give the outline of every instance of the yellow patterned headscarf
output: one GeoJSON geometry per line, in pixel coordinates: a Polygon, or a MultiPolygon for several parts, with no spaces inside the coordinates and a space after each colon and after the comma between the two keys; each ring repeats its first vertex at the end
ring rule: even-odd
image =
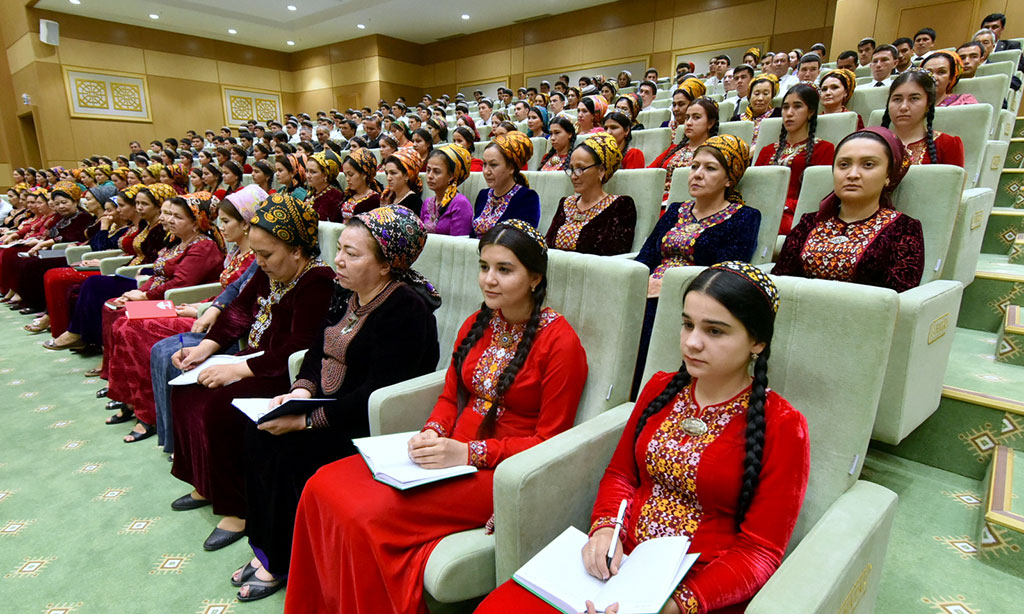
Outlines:
{"type": "Polygon", "coordinates": [[[516,181],[525,187],[529,187],[528,182],[521,172],[521,168],[530,160],[533,154],[533,143],[527,135],[520,131],[511,131],[504,135],[500,135],[492,140],[492,146],[497,146],[506,159],[513,165],[516,181]]]}
{"type": "Polygon", "coordinates": [[[82,195],[82,189],[75,183],[70,181],[62,180],[53,185],[51,194],[54,195],[61,194],[69,198],[77,204],[82,195]]]}
{"type": "Polygon", "coordinates": [[[328,149],[313,154],[311,158],[320,166],[328,177],[328,180],[337,180],[337,177],[341,170],[340,161],[334,152],[328,149]]]}
{"type": "MultiPolygon", "coordinates": [[[[765,73],[752,80],[747,98],[748,102],[751,99],[752,93],[755,86],[759,83],[768,82],[771,87],[771,98],[768,102],[768,112],[773,108],[771,99],[778,95],[780,84],[777,76],[770,73],[765,73]]],[[[752,107],[749,104],[742,117],[748,121],[753,121],[754,117],[752,107]]]]}
{"type": "Polygon", "coordinates": [[[290,246],[316,250],[318,246],[318,215],[312,207],[287,194],[277,193],[272,195],[259,207],[250,221],[252,226],[260,227],[290,246]]]}
{"type": "Polygon", "coordinates": [[[602,180],[602,184],[608,181],[619,167],[624,156],[618,146],[616,139],[607,132],[600,132],[588,136],[581,144],[586,147],[596,155],[596,161],[600,163],[605,169],[602,180]]]}
{"type": "Polygon", "coordinates": [[[160,163],[151,163],[143,169],[153,178],[159,179],[160,171],[166,167],[160,163]]]}
{"type": "Polygon", "coordinates": [[[821,76],[819,83],[819,90],[827,78],[836,78],[842,83],[846,91],[842,104],[845,105],[850,99],[856,87],[856,76],[854,72],[848,69],[838,69],[833,69],[821,76]]]}
{"type": "Polygon", "coordinates": [[[711,148],[717,151],[723,157],[726,174],[732,185],[726,189],[725,196],[726,200],[733,203],[745,204],[741,194],[737,188],[738,184],[751,162],[751,154],[748,146],[745,141],[731,134],[724,134],[708,138],[702,146],[697,149],[697,152],[704,148],[711,148]]]}
{"type": "Polygon", "coordinates": [[[106,176],[110,177],[113,169],[110,165],[106,164],[102,164],[94,167],[94,172],[99,171],[105,174],[106,176]]]}
{"type": "MultiPolygon", "coordinates": [[[[401,169],[405,172],[410,190],[417,193],[422,192],[422,183],[419,176],[422,161],[417,151],[411,147],[400,148],[389,156],[384,160],[385,164],[393,158],[398,162],[401,169]]],[[[393,192],[390,188],[386,188],[382,195],[382,201],[389,202],[393,196],[393,192]]]]}
{"type": "Polygon", "coordinates": [[[469,176],[471,160],[471,156],[468,150],[458,144],[446,144],[434,149],[434,151],[440,152],[451,161],[453,169],[452,179],[443,194],[439,196],[436,204],[437,212],[442,212],[457,194],[457,187],[463,183],[469,176]]]}
{"type": "Polygon", "coordinates": [[[759,48],[755,47],[751,47],[743,54],[745,55],[749,54],[755,56],[755,64],[761,60],[761,52],[759,48]]]}
{"type": "Polygon", "coordinates": [[[145,185],[141,186],[142,190],[149,192],[153,197],[157,205],[160,206],[164,201],[175,197],[177,194],[173,187],[163,183],[157,183],[147,186],[145,185]]]}
{"type": "Polygon", "coordinates": [[[120,194],[124,196],[124,197],[133,201],[141,189],[146,186],[140,183],[129,186],[124,190],[120,194]]]}
{"type": "Polygon", "coordinates": [[[684,91],[691,102],[706,95],[707,88],[701,80],[694,78],[687,78],[676,88],[684,91]]]}

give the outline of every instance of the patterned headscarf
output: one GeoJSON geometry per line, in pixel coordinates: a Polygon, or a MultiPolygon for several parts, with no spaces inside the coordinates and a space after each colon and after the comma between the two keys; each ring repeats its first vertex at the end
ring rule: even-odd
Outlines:
{"type": "Polygon", "coordinates": [[[70,199],[77,205],[82,195],[82,190],[76,183],[69,181],[62,180],[57,182],[52,189],[51,195],[55,196],[59,194],[64,196],[70,199]]]}
{"type": "Polygon", "coordinates": [[[428,233],[417,215],[408,208],[398,205],[389,205],[380,207],[356,216],[366,227],[379,246],[384,259],[390,266],[393,279],[403,282],[419,293],[434,309],[441,305],[441,298],[434,286],[418,272],[411,268],[423,249],[428,233]]]}
{"type": "Polygon", "coordinates": [[[270,196],[258,209],[250,221],[251,225],[262,228],[290,246],[304,248],[318,253],[318,215],[312,207],[287,194],[277,193],[270,196]]]}
{"type": "Polygon", "coordinates": [[[494,226],[500,228],[504,227],[514,229],[526,235],[533,240],[540,246],[542,254],[547,255],[548,247],[544,236],[540,234],[538,230],[524,220],[513,218],[502,221],[494,226]]]}
{"type": "Polygon", "coordinates": [[[707,89],[703,81],[692,77],[684,80],[677,88],[684,91],[691,102],[706,95],[707,89]]]}
{"type": "Polygon", "coordinates": [[[121,179],[127,182],[127,175],[128,169],[124,167],[119,167],[111,170],[111,179],[115,176],[121,177],[121,179]]]}
{"type": "Polygon", "coordinates": [[[128,187],[124,190],[120,192],[121,196],[130,201],[134,202],[135,198],[144,186],[143,184],[139,183],[128,187]]]}
{"type": "Polygon", "coordinates": [[[755,64],[761,60],[761,50],[756,47],[752,47],[743,54],[745,55],[749,54],[755,56],[755,64]]]}
{"type": "Polygon", "coordinates": [[[633,125],[636,125],[638,116],[642,109],[642,101],[638,94],[630,92],[619,96],[617,100],[625,100],[628,104],[633,125]]]}
{"type": "Polygon", "coordinates": [[[754,285],[770,303],[773,313],[777,313],[780,302],[780,296],[777,287],[766,273],[752,264],[740,261],[726,261],[710,266],[714,270],[727,272],[742,277],[754,285]]]}
{"type": "Polygon", "coordinates": [[[592,101],[594,108],[594,118],[593,125],[596,127],[601,126],[603,123],[604,116],[608,108],[608,102],[602,95],[589,95],[584,98],[592,101]]]}
{"type": "Polygon", "coordinates": [[[708,138],[702,146],[697,149],[697,152],[706,147],[714,149],[719,152],[724,159],[726,175],[733,185],[726,188],[725,197],[727,201],[734,203],[745,204],[741,194],[737,187],[740,180],[751,162],[751,154],[748,146],[745,141],[731,134],[724,134],[708,138]]]}
{"type": "Polygon", "coordinates": [[[452,179],[443,194],[439,195],[435,204],[438,212],[442,212],[457,194],[457,188],[470,176],[471,154],[463,147],[456,144],[445,144],[433,150],[442,153],[451,163],[453,167],[452,179]]]}
{"type": "MultiPolygon", "coordinates": [[[[771,88],[771,94],[766,112],[772,111],[772,100],[778,93],[780,85],[778,77],[770,73],[765,73],[752,80],[747,98],[748,101],[751,100],[753,89],[759,83],[769,83],[771,88]]],[[[749,104],[743,115],[743,119],[750,121],[754,120],[753,108],[749,104]]]]}
{"type": "Polygon", "coordinates": [[[472,130],[475,140],[479,140],[480,136],[477,128],[475,122],[470,115],[464,114],[460,116],[461,118],[469,129],[472,130]]]}
{"type": "Polygon", "coordinates": [[[152,163],[145,167],[144,171],[149,174],[152,178],[159,179],[160,171],[166,167],[162,164],[158,163],[152,163]]]}
{"type": "Polygon", "coordinates": [[[101,204],[115,195],[116,189],[113,185],[107,184],[100,184],[102,185],[97,185],[90,188],[88,190],[96,199],[101,204]]]}
{"type": "Polygon", "coordinates": [[[533,134],[532,130],[528,130],[528,136],[535,137],[543,136],[549,133],[549,126],[550,122],[548,110],[543,106],[538,105],[530,108],[530,111],[536,112],[542,121],[542,134],[533,134]]]}
{"type": "MultiPolygon", "coordinates": [[[[422,183],[419,177],[419,172],[422,165],[422,161],[417,151],[410,147],[408,148],[400,148],[384,160],[385,164],[393,159],[397,162],[406,175],[409,187],[414,192],[422,192],[422,183]]],[[[393,195],[393,191],[387,187],[382,195],[382,200],[387,202],[393,195]]]]}
{"type": "Polygon", "coordinates": [[[188,174],[189,172],[182,163],[176,163],[167,167],[167,172],[175,185],[181,187],[187,188],[188,184],[188,174]]]}
{"type": "Polygon", "coordinates": [[[837,78],[843,85],[846,92],[842,104],[845,105],[851,98],[856,87],[856,76],[854,72],[848,69],[843,68],[841,69],[834,69],[822,75],[819,81],[819,90],[827,78],[837,78]]]}
{"type": "Polygon", "coordinates": [[[94,175],[95,171],[99,171],[103,173],[109,177],[112,171],[111,165],[107,164],[100,164],[94,168],[94,175]]]}
{"type": "Polygon", "coordinates": [[[516,169],[520,169],[529,161],[533,154],[533,144],[529,137],[524,133],[519,131],[511,131],[506,134],[497,136],[492,140],[492,144],[496,145],[516,169]]]}
{"type": "MultiPolygon", "coordinates": [[[[371,151],[367,148],[361,148],[350,152],[344,162],[351,164],[354,168],[364,176],[367,184],[370,189],[378,193],[383,192],[383,188],[377,180],[376,176],[378,165],[377,159],[371,151]]],[[[354,193],[351,189],[347,189],[344,196],[346,200],[352,197],[354,193]]]]}
{"type": "Polygon", "coordinates": [[[79,169],[76,169],[80,171],[80,174],[84,174],[89,176],[91,178],[95,179],[95,171],[94,167],[83,167],[79,169]]]}
{"type": "Polygon", "coordinates": [[[604,166],[605,170],[602,179],[602,183],[606,183],[620,166],[623,156],[615,138],[607,132],[601,132],[589,135],[582,143],[581,145],[586,147],[596,155],[596,161],[604,166]]]}
{"type": "MultiPolygon", "coordinates": [[[[951,91],[959,81],[962,76],[964,69],[963,62],[958,53],[952,53],[945,51],[934,51],[925,58],[923,64],[935,57],[942,57],[946,58],[950,66],[950,72],[949,83],[947,86],[947,91],[951,91]]],[[[945,96],[947,92],[940,92],[938,96],[945,96]]]]}
{"type": "Polygon", "coordinates": [[[336,154],[329,149],[312,154],[312,159],[318,164],[327,176],[329,182],[337,182],[337,177],[341,170],[341,163],[336,154]]]}
{"type": "Polygon", "coordinates": [[[214,240],[221,251],[225,252],[225,243],[221,232],[213,223],[213,219],[217,217],[219,201],[214,195],[205,190],[181,196],[185,202],[197,224],[199,231],[214,240]]]}
{"type": "Polygon", "coordinates": [[[169,185],[162,183],[158,183],[150,185],[142,185],[140,191],[146,191],[150,193],[158,207],[165,201],[174,197],[177,196],[177,192],[169,185]]]}
{"type": "Polygon", "coordinates": [[[268,195],[262,188],[255,184],[251,184],[225,197],[226,201],[230,202],[239,214],[240,218],[247,221],[253,217],[258,207],[267,199],[268,195]]]}
{"type": "MultiPolygon", "coordinates": [[[[287,165],[291,167],[293,178],[297,185],[305,185],[306,178],[305,157],[303,154],[292,153],[286,155],[287,165]]],[[[289,188],[292,186],[286,186],[289,188]]]]}

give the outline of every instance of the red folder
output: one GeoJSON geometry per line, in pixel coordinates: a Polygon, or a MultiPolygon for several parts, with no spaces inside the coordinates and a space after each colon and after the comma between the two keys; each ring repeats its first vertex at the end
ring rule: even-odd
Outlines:
{"type": "Polygon", "coordinates": [[[126,317],[131,320],[136,319],[161,318],[176,317],[177,315],[173,302],[166,300],[154,300],[150,301],[128,301],[125,306],[126,310],[126,317]]]}

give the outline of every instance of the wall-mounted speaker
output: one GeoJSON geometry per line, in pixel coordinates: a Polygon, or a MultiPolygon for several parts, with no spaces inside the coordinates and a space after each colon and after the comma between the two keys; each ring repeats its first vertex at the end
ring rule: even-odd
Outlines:
{"type": "Polygon", "coordinates": [[[59,22],[44,19],[40,19],[40,41],[48,45],[59,46],[59,22]]]}

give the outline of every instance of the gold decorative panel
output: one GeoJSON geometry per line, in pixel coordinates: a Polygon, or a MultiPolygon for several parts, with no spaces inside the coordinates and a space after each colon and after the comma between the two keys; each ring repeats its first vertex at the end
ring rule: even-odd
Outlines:
{"type": "Polygon", "coordinates": [[[66,92],[71,117],[146,122],[152,121],[146,76],[127,73],[85,71],[66,66],[63,69],[66,92]]]}
{"type": "Polygon", "coordinates": [[[281,120],[283,115],[280,94],[276,92],[244,90],[222,86],[222,97],[226,124],[236,126],[251,119],[264,123],[273,120],[281,120]]]}

